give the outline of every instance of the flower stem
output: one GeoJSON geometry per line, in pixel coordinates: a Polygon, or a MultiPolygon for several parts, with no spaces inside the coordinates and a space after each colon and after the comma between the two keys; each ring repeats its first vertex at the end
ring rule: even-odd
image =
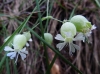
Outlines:
{"type": "MultiPolygon", "coordinates": [[[[39,12],[38,14],[39,18],[41,31],[42,35],[43,40],[44,38],[44,31],[42,22],[41,18],[42,20],[41,15],[41,13],[39,12]]],[[[45,54],[47,67],[49,66],[49,64],[47,52],[45,44],[43,44],[45,52],[43,53],[45,54]]],[[[36,2],[38,12],[39,10],[40,12],[40,7],[38,1],[39,0],[35,0],[36,2]]]]}

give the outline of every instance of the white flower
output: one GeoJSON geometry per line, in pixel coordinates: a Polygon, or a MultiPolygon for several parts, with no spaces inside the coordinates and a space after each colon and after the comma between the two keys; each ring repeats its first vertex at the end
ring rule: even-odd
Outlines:
{"type": "MultiPolygon", "coordinates": [[[[83,33],[84,37],[84,39],[89,37],[90,35],[91,37],[92,30],[96,29],[97,27],[94,25],[92,25],[91,29],[85,33],[83,33]]],[[[85,42],[85,40],[82,41],[85,42]]]]}
{"type": "Polygon", "coordinates": [[[3,49],[6,51],[8,51],[7,56],[11,57],[10,58],[10,59],[14,59],[15,58],[16,59],[15,63],[16,63],[19,55],[20,55],[23,61],[26,57],[26,54],[28,54],[28,51],[26,51],[26,47],[24,47],[27,42],[26,37],[24,35],[18,34],[19,35],[15,35],[12,42],[12,46],[10,47],[11,46],[7,46],[3,49]],[[13,48],[12,49],[12,47],[13,47],[13,48]]]}
{"type": "Polygon", "coordinates": [[[11,47],[7,46],[3,49],[6,51],[8,51],[7,56],[11,58],[9,59],[14,59],[15,58],[16,59],[15,62],[16,63],[18,59],[19,54],[20,55],[22,60],[24,61],[25,57],[26,59],[26,54],[28,54],[28,51],[27,51],[25,46],[23,49],[15,49],[17,48],[12,49],[11,47]]]}
{"type": "Polygon", "coordinates": [[[78,45],[74,44],[73,41],[84,40],[83,34],[81,33],[79,33],[74,39],[72,36],[71,32],[65,32],[65,36],[67,36],[65,38],[63,37],[59,34],[56,35],[55,39],[57,40],[64,41],[62,43],[58,43],[56,46],[59,50],[60,52],[64,47],[65,46],[69,45],[69,53],[70,55],[75,52],[75,49],[79,50],[80,49],[78,45]]]}

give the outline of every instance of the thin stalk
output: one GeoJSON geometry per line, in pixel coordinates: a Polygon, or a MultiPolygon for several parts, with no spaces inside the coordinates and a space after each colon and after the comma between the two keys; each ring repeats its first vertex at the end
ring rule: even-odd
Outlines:
{"type": "Polygon", "coordinates": [[[5,54],[0,62],[0,70],[2,66],[5,61],[6,57],[6,54],[5,54]]]}
{"type": "MultiPolygon", "coordinates": [[[[43,39],[44,37],[43,32],[44,32],[42,24],[41,15],[40,11],[38,14],[40,25],[41,30],[42,34],[43,39]]],[[[39,12],[40,10],[38,0],[34,0],[36,1],[37,9],[39,12]]]]}
{"type": "Polygon", "coordinates": [[[10,74],[9,62],[8,57],[6,59],[6,66],[7,70],[6,74],[10,74]]]}
{"type": "Polygon", "coordinates": [[[96,3],[99,8],[100,8],[100,2],[97,0],[95,0],[96,3]]]}
{"type": "Polygon", "coordinates": [[[17,68],[15,63],[13,59],[13,63],[14,69],[15,74],[18,74],[17,68]]]}
{"type": "Polygon", "coordinates": [[[74,14],[76,9],[78,5],[77,3],[76,5],[72,11],[70,15],[69,20],[71,19],[74,14]]]}
{"type": "MultiPolygon", "coordinates": [[[[48,10],[49,12],[48,8],[49,10],[49,0],[47,0],[47,12],[46,16],[49,16],[48,10]]],[[[47,19],[44,31],[46,31],[47,26],[49,21],[49,19],[47,19]]]]}
{"type": "MultiPolygon", "coordinates": [[[[49,15],[51,14],[51,11],[53,7],[52,8],[54,0],[52,0],[50,4],[48,16],[49,15]]],[[[48,22],[49,18],[47,21],[47,26],[48,24],[49,20],[48,22]]],[[[48,33],[48,28],[47,31],[48,33]]]]}
{"type": "Polygon", "coordinates": [[[25,21],[25,24],[24,22],[25,25],[23,25],[19,33],[22,32],[22,31],[28,21],[34,12],[35,10],[35,8],[25,21]]]}
{"type": "Polygon", "coordinates": [[[52,67],[57,57],[56,53],[52,61],[49,66],[49,67],[46,72],[46,74],[48,74],[48,71],[51,70],[52,67]]]}
{"type": "Polygon", "coordinates": [[[47,0],[47,15],[48,17],[48,12],[49,4],[49,0],[47,0]]]}
{"type": "Polygon", "coordinates": [[[62,21],[52,17],[51,19],[53,19],[62,23],[64,22],[62,21]]]}
{"type": "MultiPolygon", "coordinates": [[[[53,5],[53,0],[51,4],[50,2],[50,7],[49,6],[49,0],[47,2],[47,15],[45,16],[49,16],[51,12],[52,6],[51,5],[53,5]],[[49,9],[51,10],[48,10],[49,9]]],[[[48,28],[47,27],[50,19],[47,19],[44,31],[45,31],[48,32],[48,28]],[[47,31],[46,30],[47,28],[47,31]]]]}
{"type": "Polygon", "coordinates": [[[42,38],[35,32],[29,28],[28,29],[29,31],[33,33],[36,37],[44,43],[51,49],[61,58],[63,59],[61,60],[63,60],[67,63],[75,70],[79,73],[82,74],[82,72],[81,71],[76,68],[78,67],[76,67],[69,61],[62,55],[61,55],[59,51],[55,49],[50,45],[42,38]]]}
{"type": "MultiPolygon", "coordinates": [[[[41,16],[41,13],[39,12],[38,14],[39,18],[41,31],[42,35],[43,40],[44,38],[44,33],[42,21],[41,18],[42,20],[41,16]]],[[[43,53],[45,54],[47,67],[49,66],[48,56],[45,44],[43,44],[45,52],[43,53]]],[[[39,10],[40,12],[40,8],[38,7],[40,7],[38,1],[39,0],[35,0],[36,2],[38,12],[39,10]]],[[[48,72],[48,74],[49,74],[49,73],[48,72]]]]}

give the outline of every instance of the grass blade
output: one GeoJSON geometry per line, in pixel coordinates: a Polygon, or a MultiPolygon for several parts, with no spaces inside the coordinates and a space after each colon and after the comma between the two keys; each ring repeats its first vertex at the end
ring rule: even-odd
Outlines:
{"type": "Polygon", "coordinates": [[[8,56],[6,59],[6,66],[7,70],[6,74],[10,74],[9,62],[8,56]]]}
{"type": "Polygon", "coordinates": [[[0,70],[2,66],[5,61],[6,57],[6,53],[0,62],[0,70]]]}

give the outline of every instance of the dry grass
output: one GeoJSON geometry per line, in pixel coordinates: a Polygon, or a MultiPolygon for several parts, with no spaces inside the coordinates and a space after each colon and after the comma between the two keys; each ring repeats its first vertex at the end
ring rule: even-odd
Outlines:
{"type": "MultiPolygon", "coordinates": [[[[100,42],[100,10],[98,6],[96,5],[95,1],[89,0],[74,0],[76,1],[70,0],[58,0],[57,2],[55,1],[52,8],[51,15],[56,18],[63,21],[64,19],[68,19],[69,18],[72,11],[75,7],[76,5],[76,8],[74,12],[74,16],[75,14],[79,14],[83,15],[88,18],[89,22],[90,21],[97,26],[97,29],[93,31],[93,32],[90,38],[89,39],[91,42],[89,44],[81,42],[77,42],[77,44],[82,48],[78,51],[75,52],[71,58],[68,53],[68,48],[63,49],[61,52],[62,56],[63,55],[75,65],[79,68],[78,69],[82,71],[83,73],[84,74],[99,74],[100,72],[100,63],[99,65],[100,59],[99,60],[100,54],[100,48],[99,50],[100,42]]],[[[7,30],[7,35],[8,35],[12,34],[15,29],[20,25],[18,21],[16,19],[23,21],[31,12],[34,8],[35,6],[35,2],[31,0],[8,0],[4,2],[2,1],[0,1],[0,12],[6,14],[10,16],[8,17],[6,16],[0,17],[0,25],[5,26],[6,26],[7,30]],[[13,18],[15,19],[10,19],[13,18]]],[[[39,44],[41,44],[39,40],[33,35],[32,34],[33,41],[34,42],[30,43],[30,48],[28,48],[29,53],[26,59],[26,61],[25,63],[20,60],[18,60],[17,66],[18,74],[44,74],[46,71],[45,59],[44,54],[44,50],[42,46],[39,44]]],[[[58,59],[61,71],[61,74],[77,74],[74,69],[73,69],[67,64],[62,61],[62,59],[58,57],[57,59],[58,59]]],[[[62,24],[54,20],[50,20],[49,24],[48,25],[48,30],[54,37],[58,32],[59,34],[60,27],[62,24]]],[[[34,13],[29,22],[27,25],[28,25],[31,27],[33,26],[36,21],[38,17],[37,12],[35,13],[34,13]]],[[[11,60],[9,64],[10,66],[10,70],[11,74],[15,74],[14,70],[13,69],[13,64],[11,60]]],[[[42,14],[46,9],[46,3],[42,4],[40,9],[42,14]]],[[[4,43],[2,42],[4,37],[3,36],[5,32],[4,31],[0,33],[0,45],[4,43]]],[[[6,74],[6,68],[4,67],[1,73],[0,74],[6,74]]],[[[52,46],[56,47],[54,46],[58,43],[57,42],[55,39],[54,42],[53,41],[52,46]]],[[[34,30],[36,31],[39,33],[40,33],[38,27],[34,30]]],[[[45,26],[45,22],[43,22],[44,24],[45,26]]],[[[45,15],[46,14],[42,15],[45,16],[45,15]]],[[[2,27],[1,28],[2,30],[2,27]]]]}

